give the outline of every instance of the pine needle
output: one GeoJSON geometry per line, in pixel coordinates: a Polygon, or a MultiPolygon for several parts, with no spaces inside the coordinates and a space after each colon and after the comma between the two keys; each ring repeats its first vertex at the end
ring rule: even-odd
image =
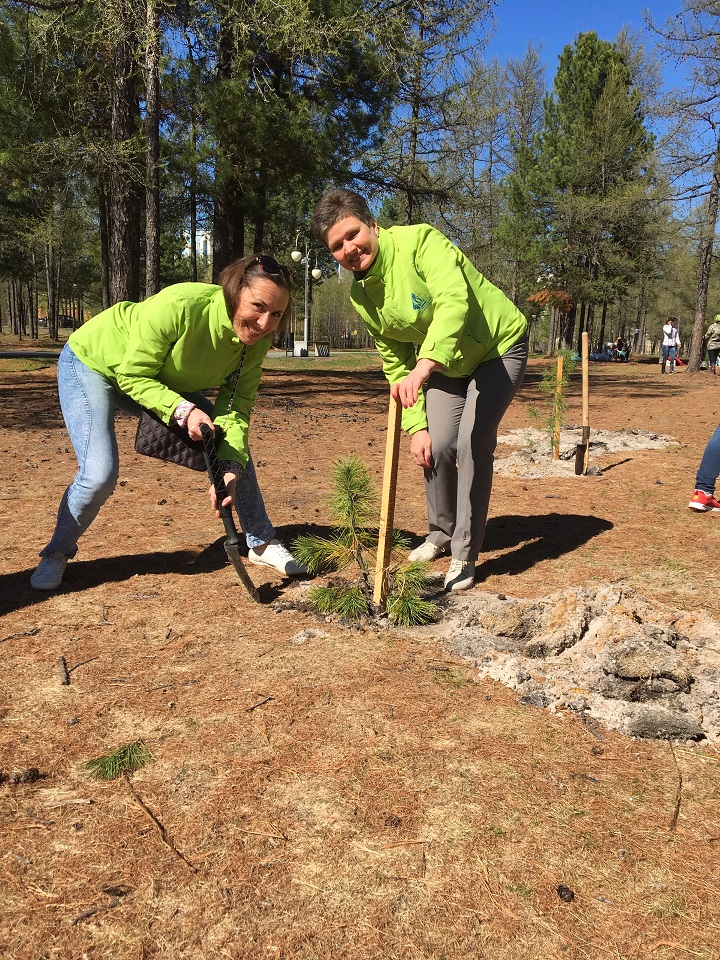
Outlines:
{"type": "Polygon", "coordinates": [[[414,596],[402,594],[388,596],[386,600],[386,609],[391,622],[399,626],[418,626],[431,622],[434,618],[437,609],[434,603],[422,600],[414,596]]]}
{"type": "Polygon", "coordinates": [[[111,781],[124,774],[129,773],[141,768],[146,764],[153,761],[153,756],[142,740],[138,740],[133,743],[120,748],[106,755],[89,760],[83,766],[94,778],[104,781],[111,781]]]}

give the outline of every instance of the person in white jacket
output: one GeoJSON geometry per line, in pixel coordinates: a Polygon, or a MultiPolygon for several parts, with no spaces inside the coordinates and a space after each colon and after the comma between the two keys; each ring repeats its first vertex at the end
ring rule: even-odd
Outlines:
{"type": "Polygon", "coordinates": [[[669,373],[674,374],[676,356],[681,346],[678,327],[678,322],[677,318],[673,316],[669,316],[663,327],[663,334],[661,368],[661,374],[666,374],[666,365],[669,360],[669,373]]]}

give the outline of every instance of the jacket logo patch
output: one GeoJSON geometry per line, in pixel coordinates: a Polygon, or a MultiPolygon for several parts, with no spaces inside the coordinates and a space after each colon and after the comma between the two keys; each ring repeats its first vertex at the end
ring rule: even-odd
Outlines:
{"type": "Polygon", "coordinates": [[[430,303],[430,299],[424,299],[413,293],[412,292],[411,298],[413,310],[418,311],[422,310],[430,303]]]}

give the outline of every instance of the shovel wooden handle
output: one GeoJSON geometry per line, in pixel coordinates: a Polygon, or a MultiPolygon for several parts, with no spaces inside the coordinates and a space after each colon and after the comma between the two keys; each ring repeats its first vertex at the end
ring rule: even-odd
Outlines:
{"type": "Polygon", "coordinates": [[[391,397],[389,407],[385,460],[384,467],[378,545],[373,600],[376,605],[382,605],[387,595],[387,569],[392,546],[392,536],[394,521],[394,514],[401,420],[401,406],[400,401],[391,397]]]}

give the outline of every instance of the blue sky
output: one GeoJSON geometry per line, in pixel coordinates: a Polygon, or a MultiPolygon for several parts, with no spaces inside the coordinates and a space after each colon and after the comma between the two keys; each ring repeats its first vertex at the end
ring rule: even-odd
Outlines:
{"type": "MultiPolygon", "coordinates": [[[[497,0],[495,15],[497,29],[484,53],[487,62],[496,57],[502,64],[508,57],[523,58],[530,40],[538,47],[542,42],[541,58],[547,66],[546,78],[548,85],[552,86],[560,54],[565,45],[573,43],[579,33],[594,30],[602,40],[614,41],[623,25],[627,25],[648,35],[647,50],[654,46],[653,37],[646,32],[642,13],[649,10],[655,22],[661,25],[671,16],[680,12],[682,0],[572,0],[497,0]]],[[[672,68],[665,71],[666,81],[672,82],[672,68]]]]}

